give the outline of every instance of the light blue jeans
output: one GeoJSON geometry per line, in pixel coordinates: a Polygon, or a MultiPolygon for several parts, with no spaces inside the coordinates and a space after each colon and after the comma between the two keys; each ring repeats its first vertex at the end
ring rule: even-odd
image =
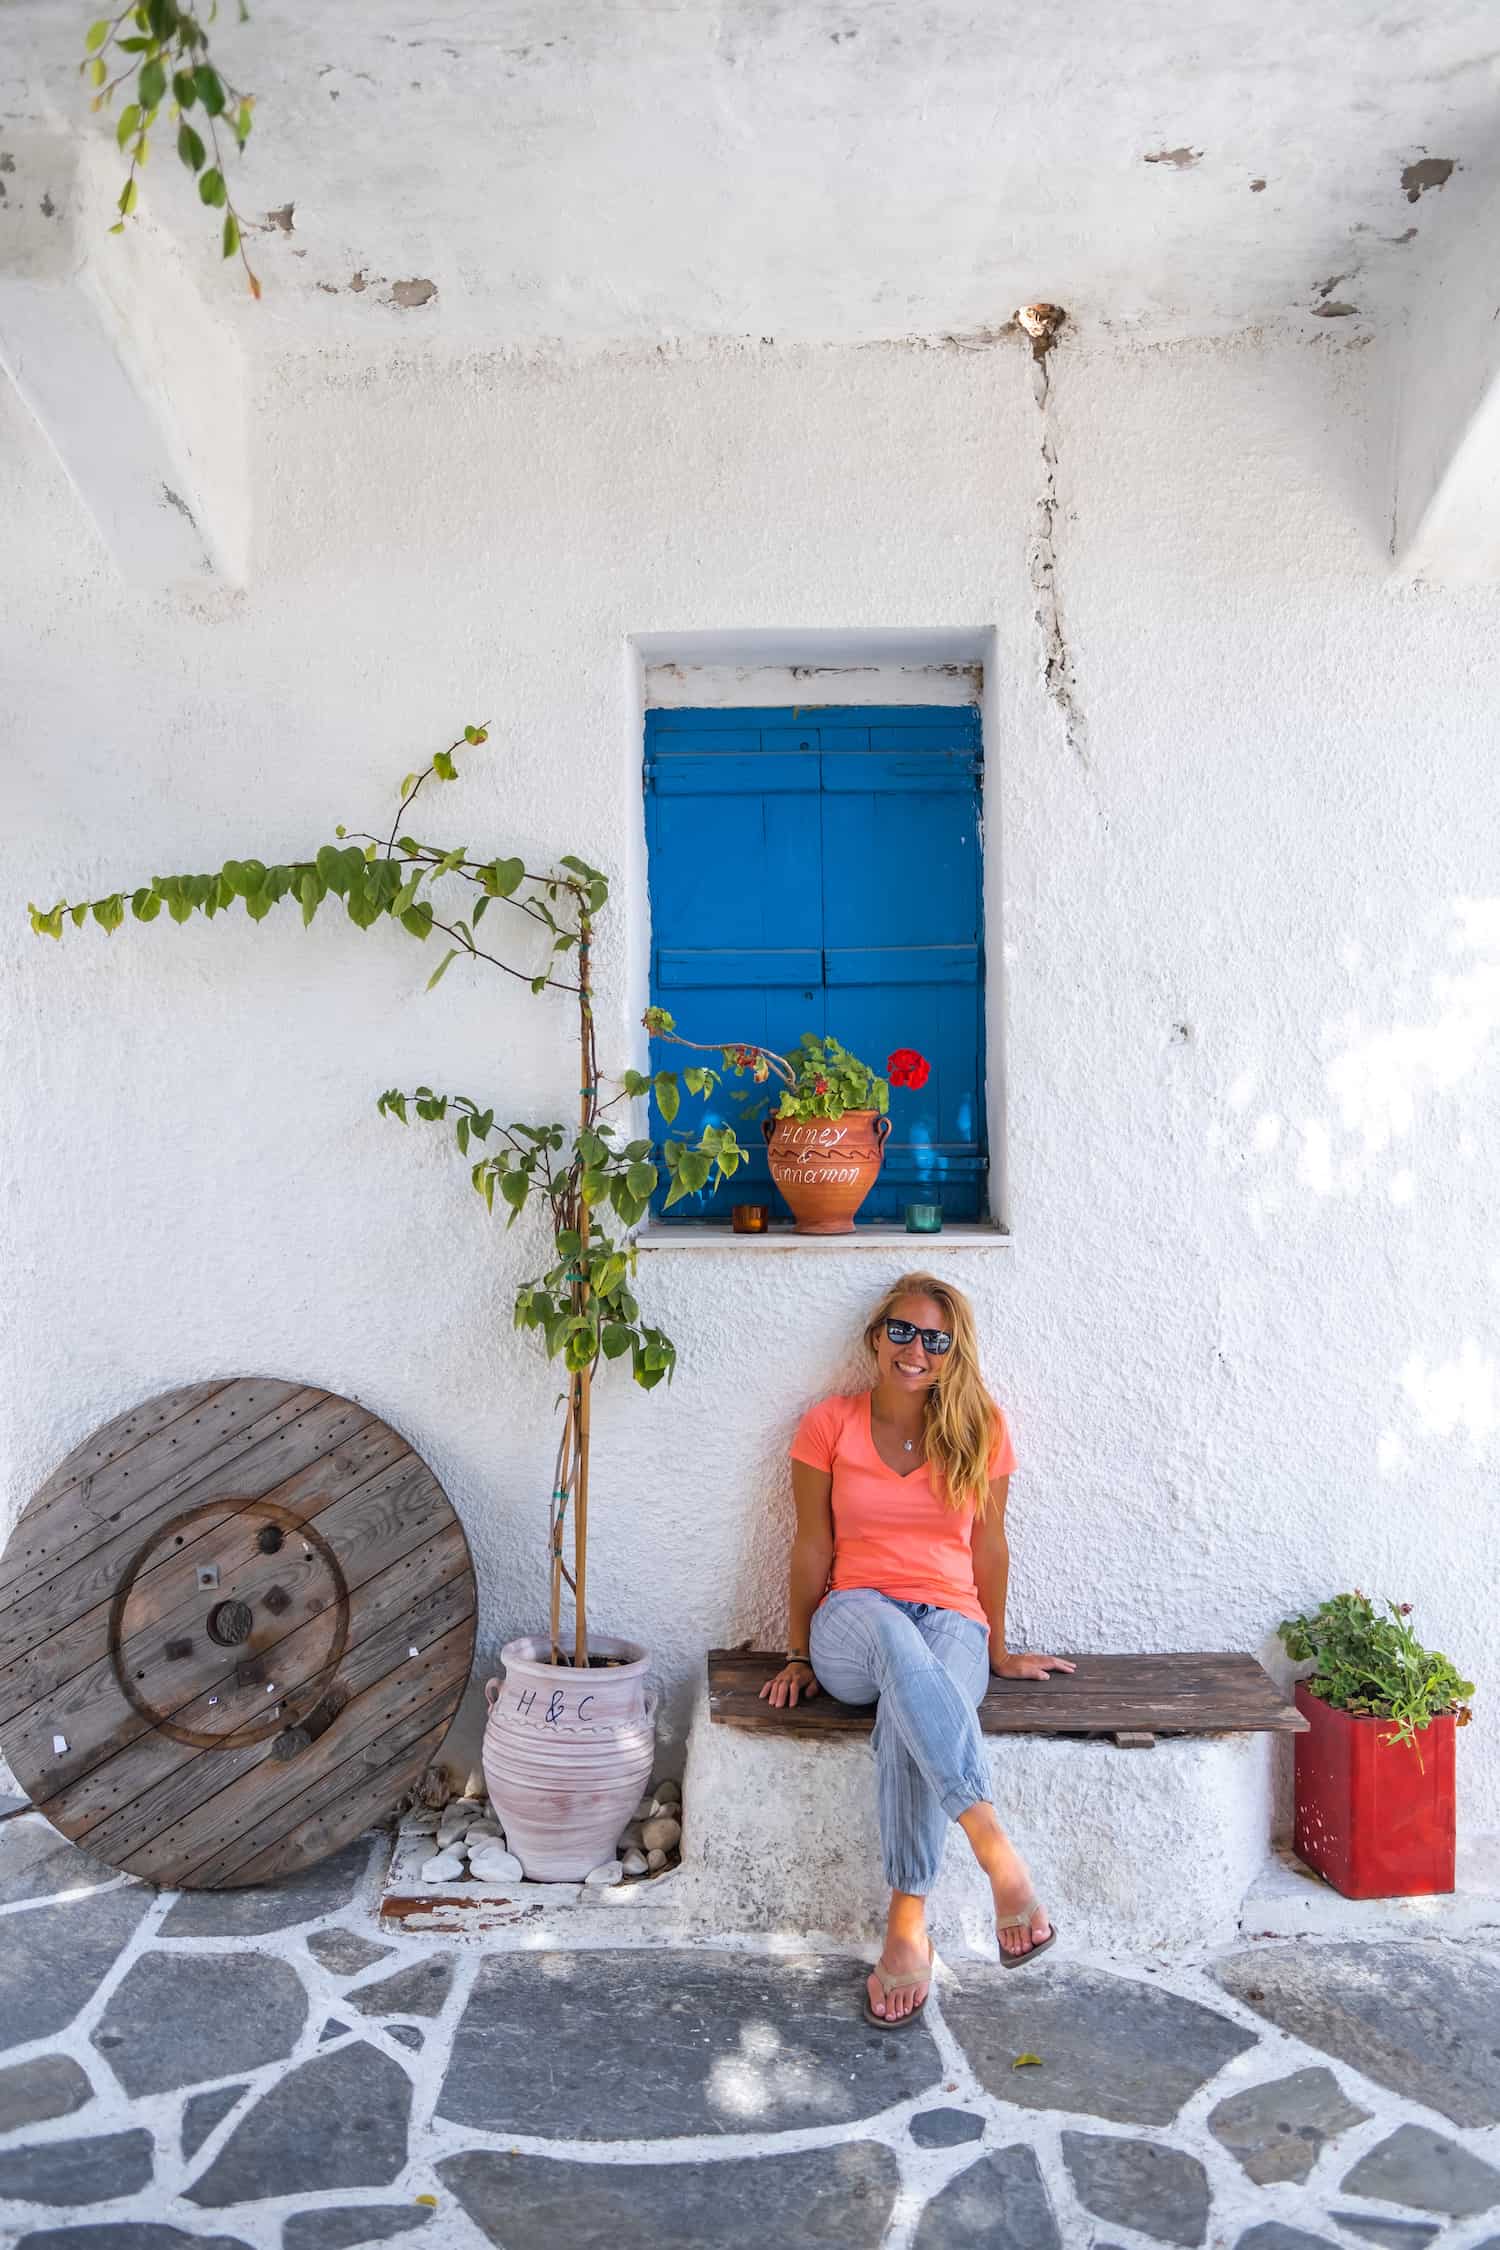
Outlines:
{"type": "Polygon", "coordinates": [[[949,1823],[975,1803],[992,1799],[976,1711],[988,1686],[988,1634],[984,1626],[961,1614],[921,1603],[898,1601],[872,1590],[852,1589],[829,1595],[813,1615],[810,1639],[811,1662],[819,1682],[838,1700],[854,1704],[878,1703],[873,1736],[884,1874],[892,1889],[924,1896],[936,1882],[949,1823]]]}

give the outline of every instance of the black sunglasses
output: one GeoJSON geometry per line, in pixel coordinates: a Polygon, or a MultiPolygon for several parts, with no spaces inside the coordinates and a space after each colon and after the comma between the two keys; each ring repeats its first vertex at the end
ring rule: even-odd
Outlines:
{"type": "Polygon", "coordinates": [[[885,1323],[886,1336],[893,1345],[902,1346],[910,1344],[919,1334],[925,1350],[933,1356],[943,1356],[951,1349],[953,1341],[951,1334],[941,1329],[918,1328],[913,1322],[889,1317],[885,1323]]]}

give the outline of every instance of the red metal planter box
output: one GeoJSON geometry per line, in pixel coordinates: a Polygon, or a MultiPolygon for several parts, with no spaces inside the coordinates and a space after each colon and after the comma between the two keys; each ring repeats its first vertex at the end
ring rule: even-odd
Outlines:
{"type": "Polygon", "coordinates": [[[1438,1717],[1416,1736],[1417,1747],[1388,1741],[1394,1722],[1340,1711],[1310,1694],[1300,1680],[1295,1687],[1296,1707],[1308,1719],[1310,1731],[1295,1738],[1295,1851],[1345,1897],[1374,1898],[1451,1892],[1454,1888],[1455,1846],[1454,1717],[1438,1717]]]}

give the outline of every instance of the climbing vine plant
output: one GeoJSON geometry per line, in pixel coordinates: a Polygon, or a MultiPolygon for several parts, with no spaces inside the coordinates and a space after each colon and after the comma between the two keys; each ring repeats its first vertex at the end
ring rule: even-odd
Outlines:
{"type": "MultiPolygon", "coordinates": [[[[128,174],[117,201],[119,216],[110,231],[120,233],[138,204],[138,177],[162,132],[175,126],[176,154],[195,178],[203,205],[223,212],[220,234],[223,257],[240,256],[252,295],[259,299],[261,287],[245,252],[242,225],[231,196],[225,162],[228,141],[242,153],[251,131],[254,100],[231,83],[209,56],[209,37],[203,20],[169,0],[145,0],[89,24],[81,70],[94,89],[91,106],[95,112],[111,107],[117,92],[126,96],[115,126],[117,144],[128,159],[128,174]]],[[[216,18],[218,0],[212,0],[206,21],[216,18]]],[[[240,21],[249,20],[244,0],[239,0],[240,21]]]]}
{"type": "Polygon", "coordinates": [[[93,899],[29,908],[32,930],[55,939],[90,922],[110,934],[127,921],[211,919],[240,907],[258,924],[283,900],[295,904],[306,926],[335,901],[360,930],[394,922],[418,942],[440,934],[450,941],[426,982],[431,990],[457,961],[481,963],[540,994],[565,993],[576,1011],[579,1078],[576,1122],[501,1122],[493,1105],[423,1085],[385,1090],[377,1108],[404,1125],[414,1118],[450,1131],[477,1193],[512,1226],[529,1205],[542,1208],[551,1239],[546,1266],[515,1291],[514,1325],[536,1334],[567,1374],[549,1517],[552,1661],[588,1662],[586,1583],[591,1386],[600,1361],[629,1360],[635,1381],[648,1392],[671,1374],[677,1354],[669,1336],[645,1319],[634,1292],[635,1254],[630,1232],[644,1216],[665,1169],[670,1204],[736,1172],[745,1155],[731,1127],[704,1125],[695,1144],[668,1138],[661,1149],[628,1130],[629,1105],[651,1092],[665,1121],[676,1117],[683,1087],[697,1094],[717,1086],[720,1074],[707,1067],[602,1077],[596,1057],[592,961],[596,926],[610,896],[606,875],[575,854],[535,871],[518,856],[484,856],[467,846],[420,840],[405,824],[424,788],[458,780],[460,757],[488,740],[485,726],[469,725],[460,738],[402,781],[399,807],[387,835],[337,833],[311,857],[282,863],[231,857],[216,872],[164,875],[93,899]],[[485,916],[497,908],[530,955],[519,962],[493,947],[485,916]],[[573,1653],[561,1646],[563,1586],[574,1604],[573,1653]],[[571,1516],[573,1562],[566,1561],[565,1534],[571,1516]]]}

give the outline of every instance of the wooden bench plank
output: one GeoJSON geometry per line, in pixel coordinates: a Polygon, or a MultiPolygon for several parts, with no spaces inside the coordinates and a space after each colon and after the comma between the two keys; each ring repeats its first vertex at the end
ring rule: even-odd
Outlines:
{"type": "MultiPolygon", "coordinates": [[[[1106,1735],[1305,1731],[1306,1723],[1252,1655],[1233,1652],[1168,1652],[1114,1655],[1084,1653],[1074,1656],[1075,1674],[1051,1674],[1045,1682],[992,1679],[978,1716],[985,1734],[1106,1735]]],[[[779,1653],[714,1649],[708,1655],[709,1715],[718,1724],[813,1736],[869,1732],[875,1706],[848,1706],[821,1692],[810,1701],[776,1711],[760,1697],[760,1688],[783,1664],[779,1653]]]]}

